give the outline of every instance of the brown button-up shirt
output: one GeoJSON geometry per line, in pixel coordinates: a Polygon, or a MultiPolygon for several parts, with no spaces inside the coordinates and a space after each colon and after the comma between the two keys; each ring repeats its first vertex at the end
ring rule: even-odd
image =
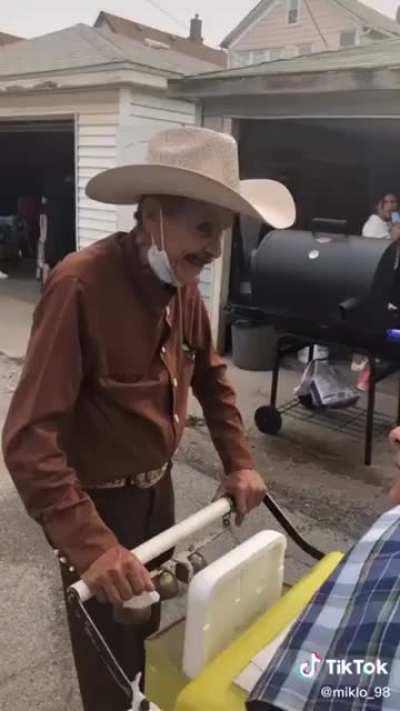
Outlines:
{"type": "Polygon", "coordinates": [[[81,574],[100,555],[118,541],[99,516],[92,501],[83,488],[85,484],[105,482],[157,468],[170,460],[178,445],[185,425],[189,386],[200,401],[213,440],[227,473],[242,468],[253,468],[253,461],[244,437],[241,417],[235,405],[234,393],[226,378],[226,367],[213,349],[208,315],[195,283],[184,287],[179,292],[157,280],[143,257],[136,233],[115,234],[66,259],[52,272],[35,313],[32,331],[22,375],[10,407],[3,434],[3,447],[6,464],[29,513],[40,522],[53,545],[64,552],[81,574]]]}

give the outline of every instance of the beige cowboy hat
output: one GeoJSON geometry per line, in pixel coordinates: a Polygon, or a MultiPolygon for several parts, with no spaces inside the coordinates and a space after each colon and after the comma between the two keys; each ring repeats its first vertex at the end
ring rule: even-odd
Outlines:
{"type": "Polygon", "coordinates": [[[92,178],[85,189],[88,197],[99,202],[123,205],[137,204],[144,195],[171,195],[185,197],[209,203],[263,221],[276,228],[288,228],[294,223],[296,215],[295,205],[291,194],[283,184],[269,179],[239,180],[238,144],[230,135],[198,127],[182,127],[161,132],[153,136],[149,142],[146,163],[127,165],[105,171],[92,178]]]}

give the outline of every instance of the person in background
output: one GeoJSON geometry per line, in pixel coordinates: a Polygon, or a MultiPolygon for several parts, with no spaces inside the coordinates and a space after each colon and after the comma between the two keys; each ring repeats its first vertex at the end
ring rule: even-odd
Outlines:
{"type": "MultiPolygon", "coordinates": [[[[392,219],[392,215],[398,211],[398,200],[395,194],[391,192],[383,195],[380,195],[374,204],[373,212],[365,223],[362,229],[362,236],[369,238],[384,239],[391,239],[391,231],[393,224],[392,219]]],[[[396,236],[398,231],[396,228],[396,236]]]]}
{"type": "Polygon", "coordinates": [[[47,202],[47,198],[43,196],[41,202],[40,225],[40,233],[38,241],[37,256],[37,261],[36,278],[41,282],[42,286],[44,285],[50,272],[50,268],[45,259],[45,249],[47,234],[47,214],[46,210],[47,202]]]}
{"type": "Polygon", "coordinates": [[[400,426],[390,432],[389,438],[395,450],[397,475],[389,493],[390,504],[369,529],[348,551],[305,608],[273,657],[269,657],[263,673],[248,698],[245,707],[248,711],[287,711],[292,708],[298,711],[352,711],[356,709],[397,711],[400,707],[400,696],[398,682],[398,671],[400,660],[399,636],[400,612],[399,580],[400,562],[400,426]],[[364,704],[354,703],[354,698],[343,691],[348,689],[363,689],[364,697],[370,699],[364,704]],[[323,661],[334,658],[345,659],[350,668],[344,672],[336,665],[330,666],[323,661]],[[353,662],[358,658],[374,662],[368,674],[353,662]],[[383,704],[376,696],[376,704],[371,693],[379,687],[379,693],[385,688],[383,704]],[[314,649],[319,650],[314,661],[311,653],[314,649]]]}
{"type": "MultiPolygon", "coordinates": [[[[374,205],[374,211],[365,223],[362,229],[362,236],[368,238],[393,240],[397,241],[400,240],[400,215],[398,212],[398,199],[394,193],[390,192],[383,195],[379,196],[374,205]]],[[[363,355],[355,354],[352,363],[352,371],[361,371],[356,384],[357,389],[363,391],[367,391],[369,387],[370,375],[370,370],[367,359],[365,359],[363,355]]]]}
{"type": "Polygon", "coordinates": [[[63,175],[46,182],[45,190],[46,201],[44,206],[45,224],[44,230],[45,234],[43,257],[44,268],[43,273],[43,281],[45,281],[50,271],[69,254],[75,251],[75,215],[74,180],[72,175],[63,175]]]}

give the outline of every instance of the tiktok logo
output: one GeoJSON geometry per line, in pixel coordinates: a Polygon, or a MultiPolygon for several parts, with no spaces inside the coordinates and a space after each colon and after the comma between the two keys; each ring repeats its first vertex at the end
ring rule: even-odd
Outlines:
{"type": "Polygon", "coordinates": [[[322,660],[321,656],[317,652],[312,652],[309,661],[303,662],[300,666],[300,675],[304,678],[310,679],[314,677],[317,673],[319,665],[321,664],[322,660]]]}

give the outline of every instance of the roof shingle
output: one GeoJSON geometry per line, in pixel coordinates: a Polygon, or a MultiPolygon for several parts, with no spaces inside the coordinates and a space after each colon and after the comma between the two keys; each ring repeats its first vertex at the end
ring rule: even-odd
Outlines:
{"type": "Polygon", "coordinates": [[[6,33],[0,32],[0,46],[1,46],[23,40],[23,38],[6,33]]]}
{"type": "Polygon", "coordinates": [[[225,52],[211,47],[202,43],[193,42],[190,38],[187,38],[155,28],[105,12],[101,12],[96,21],[94,27],[100,27],[105,21],[114,32],[127,36],[141,42],[146,38],[165,43],[170,44],[174,50],[212,64],[223,67],[227,67],[227,57],[225,52]]]}
{"type": "Polygon", "coordinates": [[[104,29],[95,29],[82,23],[72,27],[21,42],[0,47],[0,77],[9,77],[66,70],[76,70],[86,67],[98,67],[115,63],[127,63],[158,71],[162,74],[180,76],[202,72],[212,71],[216,65],[183,54],[171,49],[154,49],[121,35],[111,33],[104,29]]]}

